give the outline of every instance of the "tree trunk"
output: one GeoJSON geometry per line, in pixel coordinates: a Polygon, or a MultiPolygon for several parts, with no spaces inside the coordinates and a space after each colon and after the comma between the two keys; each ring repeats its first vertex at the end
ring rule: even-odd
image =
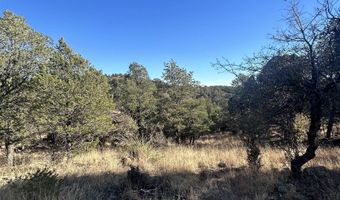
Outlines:
{"type": "Polygon", "coordinates": [[[326,136],[327,138],[331,138],[333,129],[334,119],[335,114],[336,110],[334,103],[335,105],[335,103],[333,99],[332,99],[330,107],[329,121],[328,122],[326,136]]]}
{"type": "Polygon", "coordinates": [[[99,141],[98,146],[100,151],[103,152],[105,146],[106,140],[107,139],[103,136],[99,136],[99,141]]]}
{"type": "Polygon", "coordinates": [[[7,163],[8,166],[13,166],[14,164],[14,145],[10,143],[6,143],[5,145],[6,149],[7,163]]]}
{"type": "Polygon", "coordinates": [[[291,162],[291,168],[292,174],[294,178],[299,178],[301,175],[301,170],[302,166],[315,157],[315,153],[318,147],[317,137],[320,130],[321,124],[322,109],[322,105],[321,98],[319,93],[315,93],[311,100],[311,105],[310,116],[311,120],[309,129],[308,134],[308,146],[305,153],[304,154],[300,156],[296,156],[291,162]]]}
{"type": "Polygon", "coordinates": [[[191,141],[191,145],[195,145],[195,140],[196,140],[195,136],[192,136],[191,141]]]}
{"type": "Polygon", "coordinates": [[[253,136],[255,135],[251,135],[246,139],[245,143],[246,141],[247,154],[247,158],[249,166],[252,170],[257,171],[260,169],[261,165],[261,161],[260,157],[261,151],[259,147],[255,137],[253,136]]]}
{"type": "Polygon", "coordinates": [[[67,133],[65,136],[65,143],[66,147],[65,145],[66,149],[66,157],[68,163],[71,157],[71,145],[72,147],[70,135],[67,133]]]}

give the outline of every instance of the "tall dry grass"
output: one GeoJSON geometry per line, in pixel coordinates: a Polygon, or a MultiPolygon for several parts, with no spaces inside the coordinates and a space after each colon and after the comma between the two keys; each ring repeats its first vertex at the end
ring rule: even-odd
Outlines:
{"type": "MultiPolygon", "coordinates": [[[[217,137],[207,137],[199,141],[196,146],[184,146],[172,145],[156,149],[151,153],[147,153],[151,149],[145,148],[144,153],[139,159],[143,161],[138,163],[143,171],[155,177],[162,177],[171,189],[164,195],[163,199],[264,199],[269,198],[276,184],[284,177],[288,176],[287,171],[288,166],[283,151],[269,147],[263,148],[261,157],[263,166],[258,174],[249,171],[245,166],[247,165],[245,149],[239,140],[230,136],[221,136],[217,137]],[[224,163],[225,167],[221,169],[217,164],[224,163]]],[[[16,155],[16,166],[12,167],[0,165],[0,199],[29,199],[24,192],[18,195],[18,190],[12,190],[8,181],[43,168],[53,169],[63,181],[60,183],[60,187],[55,195],[49,196],[45,194],[37,195],[36,199],[63,199],[67,200],[76,199],[141,199],[139,191],[127,186],[126,173],[130,168],[121,164],[121,158],[129,154],[122,150],[106,150],[102,151],[93,151],[77,155],[69,160],[63,159],[58,164],[50,165],[48,154],[38,153],[16,155]],[[121,187],[124,183],[126,187],[121,187]],[[120,194],[117,194],[118,189],[120,194]]],[[[312,162],[308,163],[308,167],[321,165],[331,170],[340,170],[340,148],[320,148],[317,153],[317,157],[312,162]]]]}

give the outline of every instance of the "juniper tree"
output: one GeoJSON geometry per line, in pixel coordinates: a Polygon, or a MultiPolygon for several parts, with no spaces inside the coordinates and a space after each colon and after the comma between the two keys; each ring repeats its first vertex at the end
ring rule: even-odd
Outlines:
{"type": "Polygon", "coordinates": [[[165,64],[165,70],[164,68],[163,78],[165,82],[165,91],[167,98],[162,99],[162,104],[164,111],[162,115],[164,123],[164,134],[168,137],[172,137],[178,142],[189,138],[192,144],[196,138],[208,131],[210,127],[210,122],[207,108],[206,99],[198,97],[197,86],[197,82],[193,78],[193,74],[178,66],[174,61],[171,61],[165,64]]]}
{"type": "Polygon", "coordinates": [[[27,108],[29,105],[29,91],[31,88],[31,82],[34,78],[41,67],[45,65],[49,56],[49,50],[50,42],[49,38],[37,32],[28,26],[24,18],[15,15],[9,11],[5,11],[3,15],[0,19],[0,138],[5,144],[7,151],[7,159],[9,165],[13,165],[13,149],[15,144],[22,141],[25,131],[25,116],[27,113],[27,108]]]}
{"type": "Polygon", "coordinates": [[[155,97],[156,87],[153,81],[151,80],[145,67],[137,63],[132,63],[129,67],[128,73],[122,78],[117,77],[114,83],[111,81],[114,90],[112,90],[114,98],[118,105],[118,108],[130,116],[135,120],[138,127],[138,132],[140,137],[149,138],[152,134],[152,128],[155,124],[155,120],[156,116],[155,112],[156,108],[156,101],[155,97]]]}
{"type": "Polygon", "coordinates": [[[113,129],[112,114],[114,107],[113,103],[109,95],[109,88],[108,79],[103,75],[92,67],[89,62],[76,53],[61,39],[52,54],[52,56],[47,66],[41,70],[39,77],[37,79],[37,84],[35,92],[36,98],[35,108],[32,111],[32,117],[40,133],[48,133],[48,138],[51,145],[54,148],[58,147],[65,150],[71,150],[72,146],[79,145],[84,142],[94,142],[99,136],[110,133],[113,129]]]}

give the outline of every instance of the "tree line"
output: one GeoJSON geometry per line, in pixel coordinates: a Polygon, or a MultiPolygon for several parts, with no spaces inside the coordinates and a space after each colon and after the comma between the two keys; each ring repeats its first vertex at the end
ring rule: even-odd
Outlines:
{"type": "Polygon", "coordinates": [[[75,151],[80,151],[97,145],[102,146],[109,142],[114,143],[125,137],[135,137],[139,139],[148,140],[164,137],[172,139],[179,143],[189,142],[193,143],[201,135],[226,129],[223,115],[227,100],[226,98],[232,89],[226,88],[212,88],[200,86],[198,82],[194,80],[192,73],[178,66],[174,60],[165,64],[162,79],[151,80],[145,67],[137,63],[132,63],[127,73],[119,75],[105,75],[94,68],[89,61],[73,51],[62,37],[55,45],[50,38],[36,31],[28,25],[23,17],[17,16],[6,10],[0,20],[0,140],[6,149],[8,165],[13,165],[14,151],[20,148],[43,149],[48,149],[53,155],[61,151],[69,153],[75,151]]]}
{"type": "Polygon", "coordinates": [[[54,45],[49,37],[37,32],[26,24],[25,19],[6,10],[0,20],[0,138],[6,149],[8,163],[12,166],[14,149],[19,145],[36,149],[48,147],[52,154],[59,151],[67,152],[80,151],[96,146],[104,146],[109,142],[114,146],[124,138],[133,137],[137,139],[158,142],[166,137],[180,144],[186,143],[193,144],[201,135],[230,130],[244,140],[247,151],[249,164],[254,170],[261,167],[261,145],[274,144],[285,150],[294,177],[300,177],[303,165],[313,159],[320,144],[321,128],[326,127],[326,137],[331,139],[334,125],[338,123],[340,118],[339,106],[340,102],[340,14],[335,2],[326,0],[312,13],[306,16],[294,2],[290,4],[286,28],[273,35],[273,44],[262,52],[246,59],[244,63],[238,64],[232,63],[227,60],[215,62],[214,66],[232,73],[237,77],[230,87],[224,86],[205,87],[200,85],[193,77],[193,73],[180,66],[173,59],[165,63],[162,79],[151,79],[145,67],[138,63],[132,63],[125,74],[105,75],[96,69],[85,59],[70,48],[62,38],[54,45]]]}
{"type": "Polygon", "coordinates": [[[227,129],[223,111],[227,104],[228,94],[232,93],[232,89],[227,87],[217,88],[200,86],[198,82],[194,80],[193,73],[186,70],[177,65],[173,60],[165,64],[162,79],[151,80],[145,67],[137,63],[132,63],[129,67],[128,73],[121,75],[111,75],[110,80],[114,102],[116,102],[117,109],[127,114],[133,118],[138,128],[138,135],[142,138],[149,139],[159,135],[163,135],[168,138],[173,138],[178,144],[187,141],[193,144],[199,136],[213,132],[222,131],[227,129]]]}

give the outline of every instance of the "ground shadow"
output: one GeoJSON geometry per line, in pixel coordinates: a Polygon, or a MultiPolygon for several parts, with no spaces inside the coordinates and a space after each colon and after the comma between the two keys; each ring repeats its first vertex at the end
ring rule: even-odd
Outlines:
{"type": "Polygon", "coordinates": [[[291,179],[288,170],[273,170],[266,172],[253,172],[244,167],[239,168],[227,168],[216,170],[203,169],[200,173],[185,172],[176,172],[164,173],[159,176],[152,176],[136,168],[132,168],[125,173],[111,173],[97,174],[82,176],[70,176],[59,178],[57,182],[51,181],[49,176],[46,181],[43,177],[27,180],[16,180],[0,188],[0,199],[120,199],[124,200],[153,199],[202,199],[207,200],[250,199],[330,199],[340,199],[340,170],[330,170],[323,167],[315,167],[305,169],[301,180],[295,180],[291,179]]]}

